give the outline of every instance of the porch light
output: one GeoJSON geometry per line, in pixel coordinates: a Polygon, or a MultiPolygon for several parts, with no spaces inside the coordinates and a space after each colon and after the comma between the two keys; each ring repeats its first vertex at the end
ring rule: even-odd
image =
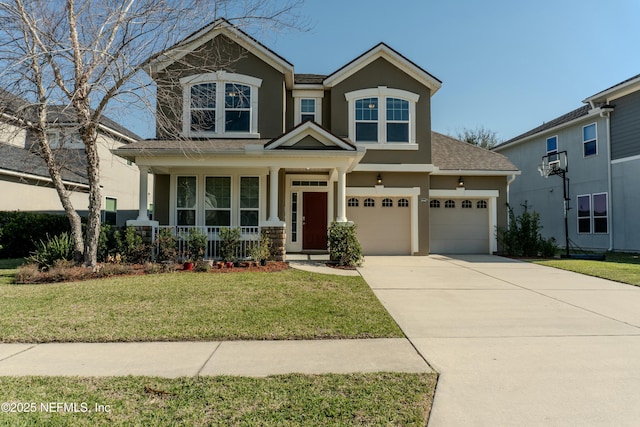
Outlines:
{"type": "Polygon", "coordinates": [[[463,177],[460,176],[458,180],[458,187],[462,188],[463,186],[464,188],[464,181],[463,177]]]}
{"type": "Polygon", "coordinates": [[[381,174],[378,174],[377,177],[377,185],[382,185],[383,183],[382,177],[381,174]]]}

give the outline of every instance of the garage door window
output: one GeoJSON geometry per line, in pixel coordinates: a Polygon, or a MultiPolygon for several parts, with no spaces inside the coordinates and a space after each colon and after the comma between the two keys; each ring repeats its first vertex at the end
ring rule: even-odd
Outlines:
{"type": "Polygon", "coordinates": [[[469,209],[473,207],[473,205],[471,201],[469,200],[464,200],[462,203],[462,208],[465,209],[469,209]]]}
{"type": "Polygon", "coordinates": [[[453,200],[447,200],[445,203],[445,208],[455,208],[455,201],[453,200]]]}
{"type": "Polygon", "coordinates": [[[398,207],[409,207],[409,201],[406,199],[402,199],[398,200],[398,207]]]}
{"type": "Polygon", "coordinates": [[[477,202],[477,208],[480,209],[486,209],[487,207],[487,202],[485,200],[481,200],[477,202]]]}
{"type": "Polygon", "coordinates": [[[350,198],[348,201],[347,205],[350,207],[358,207],[359,205],[359,200],[356,198],[350,198]]]}
{"type": "Polygon", "coordinates": [[[440,208],[440,201],[438,200],[431,200],[430,203],[430,208],[440,208]]]}
{"type": "Polygon", "coordinates": [[[375,203],[374,199],[368,198],[364,200],[364,207],[375,207],[375,203]]]}
{"type": "Polygon", "coordinates": [[[382,207],[393,207],[393,203],[392,199],[386,198],[382,200],[382,207]]]}

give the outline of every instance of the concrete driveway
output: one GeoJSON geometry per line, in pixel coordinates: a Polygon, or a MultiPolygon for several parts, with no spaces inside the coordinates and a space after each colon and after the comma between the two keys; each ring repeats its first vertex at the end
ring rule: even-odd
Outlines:
{"type": "Polygon", "coordinates": [[[426,257],[367,257],[360,272],[417,349],[441,375],[428,427],[457,426],[639,426],[640,420],[640,288],[554,269],[492,256],[432,256],[426,257]]]}

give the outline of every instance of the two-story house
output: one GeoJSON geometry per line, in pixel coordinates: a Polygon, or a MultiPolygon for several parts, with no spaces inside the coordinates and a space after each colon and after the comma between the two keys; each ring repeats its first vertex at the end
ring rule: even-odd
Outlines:
{"type": "MultiPolygon", "coordinates": [[[[63,214],[64,210],[51,180],[46,164],[39,154],[39,150],[30,134],[23,125],[29,106],[27,101],[3,91],[0,96],[0,190],[3,196],[0,205],[1,211],[22,211],[56,213],[63,214]]],[[[135,165],[113,154],[111,150],[140,139],[137,135],[107,117],[102,117],[98,135],[98,150],[101,162],[102,214],[104,223],[122,226],[128,220],[136,218],[139,212],[139,172],[135,165]]],[[[51,131],[49,135],[50,144],[61,167],[61,173],[74,208],[82,215],[86,215],[88,207],[88,193],[89,189],[83,143],[80,141],[72,115],[68,113],[60,106],[50,106],[48,115],[51,131]]]]}
{"type": "MultiPolygon", "coordinates": [[[[156,225],[176,227],[181,235],[193,227],[202,227],[214,242],[221,227],[238,226],[247,240],[261,229],[282,238],[283,252],[327,250],[327,226],[332,222],[354,221],[365,254],[426,254],[431,251],[488,253],[496,250],[495,227],[506,223],[507,181],[519,172],[505,157],[431,132],[431,98],[441,86],[441,81],[382,42],[329,75],[295,74],[292,64],[225,20],[217,20],[158,56],[148,70],[157,87],[157,138],[124,146],[114,152],[137,163],[142,179],[150,173],[154,175],[154,223],[145,221],[144,208],[134,225],[156,225]],[[440,168],[434,159],[444,159],[440,168]],[[440,158],[433,152],[440,146],[440,158]]],[[[215,245],[210,245],[208,256],[215,257],[215,245]]]]}
{"type": "Polygon", "coordinates": [[[542,233],[547,237],[556,237],[564,246],[564,227],[563,180],[554,175],[546,179],[539,174],[537,170],[543,156],[551,156],[552,161],[561,161],[555,154],[566,152],[568,187],[568,233],[571,244],[584,249],[622,251],[640,251],[640,229],[635,222],[634,214],[640,207],[640,193],[636,184],[640,175],[640,79],[638,75],[585,99],[583,106],[533,129],[498,146],[493,149],[505,155],[522,171],[522,176],[511,185],[511,203],[514,207],[525,202],[534,210],[539,213],[543,227],[542,233]]]}

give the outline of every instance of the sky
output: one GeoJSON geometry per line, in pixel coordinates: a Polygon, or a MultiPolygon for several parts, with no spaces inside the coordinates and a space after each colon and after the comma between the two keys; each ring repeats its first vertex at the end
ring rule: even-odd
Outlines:
{"type": "MultiPolygon", "coordinates": [[[[380,42],[384,42],[443,82],[441,89],[432,98],[432,130],[453,136],[464,128],[482,127],[496,132],[499,140],[507,140],[583,105],[583,99],[640,73],[640,0],[333,0],[307,0],[296,12],[308,21],[309,30],[254,34],[257,39],[293,64],[296,73],[330,74],[380,42]]],[[[122,123],[143,137],[153,137],[153,118],[122,123]]]]}

